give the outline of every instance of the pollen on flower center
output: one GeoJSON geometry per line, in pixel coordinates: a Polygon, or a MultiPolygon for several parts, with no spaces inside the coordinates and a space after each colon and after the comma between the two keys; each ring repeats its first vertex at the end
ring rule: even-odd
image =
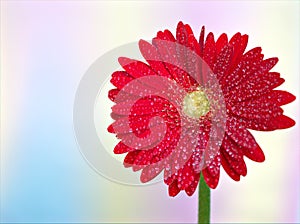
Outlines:
{"type": "Polygon", "coordinates": [[[210,104],[208,99],[206,95],[203,91],[199,90],[198,90],[187,94],[184,98],[183,103],[183,110],[186,115],[193,118],[200,118],[200,117],[205,115],[209,112],[210,108],[210,104]]]}

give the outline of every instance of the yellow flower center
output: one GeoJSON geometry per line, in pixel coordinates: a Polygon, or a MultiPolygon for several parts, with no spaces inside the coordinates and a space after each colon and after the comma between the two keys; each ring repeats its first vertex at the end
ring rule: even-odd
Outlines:
{"type": "Polygon", "coordinates": [[[210,104],[208,99],[207,98],[206,94],[202,91],[201,90],[197,90],[187,94],[184,98],[183,103],[183,110],[186,115],[192,118],[200,118],[200,117],[205,115],[209,112],[210,108],[210,104]]]}

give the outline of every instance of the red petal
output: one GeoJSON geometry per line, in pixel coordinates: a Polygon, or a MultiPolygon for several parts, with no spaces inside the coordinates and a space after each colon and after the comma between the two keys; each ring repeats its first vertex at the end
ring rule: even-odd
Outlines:
{"type": "Polygon", "coordinates": [[[187,73],[185,65],[185,61],[182,59],[180,54],[178,54],[177,50],[178,46],[174,43],[170,42],[163,42],[156,39],[153,39],[153,43],[157,48],[160,54],[160,56],[165,63],[164,63],[167,69],[170,73],[175,81],[181,85],[186,89],[190,89],[189,88],[193,82],[193,81],[188,73],[187,73]]]}
{"type": "MultiPolygon", "coordinates": [[[[173,57],[176,56],[176,52],[175,45],[173,44],[168,44],[168,41],[173,42],[175,42],[176,41],[174,37],[170,31],[168,30],[163,31],[165,32],[160,31],[157,33],[157,37],[155,38],[153,38],[152,43],[156,47],[163,62],[170,62],[172,65],[177,64],[177,57],[173,57]]],[[[167,64],[168,63],[164,63],[168,71],[169,70],[167,64]]]]}
{"type": "Polygon", "coordinates": [[[181,22],[179,22],[177,26],[176,33],[176,38],[177,42],[181,44],[182,45],[186,46],[187,44],[188,38],[188,34],[186,29],[183,23],[181,22]]]}
{"type": "Polygon", "coordinates": [[[172,182],[173,183],[169,185],[169,196],[173,197],[177,195],[180,191],[180,190],[177,185],[177,180],[175,180],[172,182]]]}
{"type": "Polygon", "coordinates": [[[195,37],[190,26],[186,24],[185,27],[187,31],[188,35],[187,47],[188,47],[193,51],[200,56],[201,52],[200,46],[195,37]]]}
{"type": "Polygon", "coordinates": [[[156,39],[158,39],[170,41],[175,42],[175,38],[172,33],[168,30],[166,30],[168,29],[164,30],[164,32],[160,31],[157,33],[157,35],[156,39]]]}
{"type": "Polygon", "coordinates": [[[263,162],[265,158],[263,152],[252,135],[248,130],[243,127],[245,125],[240,122],[240,118],[238,121],[236,118],[231,117],[229,120],[230,124],[228,125],[232,124],[231,129],[231,133],[227,131],[226,134],[231,139],[235,142],[236,145],[240,147],[244,155],[245,155],[249,158],[254,161],[261,162],[263,162]]]}
{"type": "Polygon", "coordinates": [[[129,120],[130,126],[135,134],[138,136],[144,132],[146,130],[150,128],[162,124],[158,121],[159,122],[153,122],[153,119],[152,121],[151,123],[149,122],[151,118],[153,118],[153,116],[151,113],[150,115],[140,116],[134,115],[129,117],[129,120]]]}
{"type": "Polygon", "coordinates": [[[209,165],[204,169],[202,171],[203,176],[205,181],[210,188],[215,189],[217,186],[219,181],[220,173],[220,166],[221,162],[220,153],[218,153],[209,165]]]}
{"type": "Polygon", "coordinates": [[[203,58],[210,68],[213,68],[213,66],[216,60],[216,47],[214,39],[214,37],[213,33],[210,32],[207,37],[206,39],[204,48],[203,53],[203,58]]]}
{"type": "Polygon", "coordinates": [[[158,51],[155,46],[154,46],[147,42],[143,40],[140,40],[139,43],[139,47],[141,52],[143,56],[147,61],[152,69],[159,75],[170,78],[172,78],[171,74],[168,71],[165,67],[164,63],[163,63],[158,51]]]}
{"type": "Polygon", "coordinates": [[[180,133],[177,129],[167,129],[166,133],[162,140],[157,138],[151,140],[155,141],[154,140],[158,139],[159,142],[156,142],[156,146],[152,148],[145,150],[141,151],[139,155],[135,158],[134,165],[136,165],[139,167],[142,165],[148,165],[156,163],[166,158],[177,144],[180,133]]]}
{"type": "Polygon", "coordinates": [[[118,132],[117,134],[131,133],[134,131],[131,128],[127,129],[129,128],[125,125],[124,124],[128,123],[128,119],[127,117],[123,117],[119,119],[112,123],[109,127],[110,130],[114,133],[118,132]]]}
{"type": "Polygon", "coordinates": [[[232,71],[235,67],[236,69],[237,64],[241,61],[242,57],[243,54],[246,48],[248,41],[248,35],[243,35],[242,37],[240,33],[236,33],[231,39],[229,42],[233,47],[234,51],[233,52],[233,56],[231,60],[230,65],[229,67],[231,68],[230,71],[232,71]]]}
{"type": "Polygon", "coordinates": [[[176,174],[172,174],[172,172],[170,170],[171,164],[170,164],[172,161],[172,158],[169,158],[173,156],[171,155],[169,155],[171,156],[167,159],[168,163],[167,163],[165,168],[164,171],[164,180],[165,184],[169,185],[175,180],[176,176],[176,174]],[[170,160],[171,162],[169,162],[170,160]]]}
{"type": "Polygon", "coordinates": [[[114,102],[116,97],[120,91],[121,90],[116,89],[113,89],[109,90],[108,94],[108,98],[112,101],[114,102]]]}
{"type": "MultiPolygon", "coordinates": [[[[230,100],[235,101],[240,101],[244,99],[247,101],[251,101],[253,99],[258,97],[262,97],[264,95],[268,96],[269,95],[271,90],[279,86],[284,82],[284,78],[280,78],[280,74],[275,72],[270,72],[262,76],[257,77],[253,84],[247,85],[249,84],[244,84],[239,87],[239,89],[235,89],[229,94],[232,94],[228,100],[230,103],[230,100]],[[244,90],[239,93],[237,92],[240,90],[242,89],[244,90]],[[245,95],[241,97],[240,96],[240,95],[245,95]]],[[[266,99],[269,101],[272,99],[266,99]]]]}
{"type": "Polygon", "coordinates": [[[221,35],[220,36],[216,42],[216,48],[217,54],[219,54],[223,48],[224,46],[228,44],[228,39],[227,34],[224,33],[221,35]]]}
{"type": "Polygon", "coordinates": [[[196,73],[195,69],[193,72],[190,68],[189,74],[187,71],[189,69],[183,70],[183,69],[178,67],[171,64],[168,64],[166,65],[168,69],[172,75],[174,80],[184,88],[188,91],[190,91],[190,88],[194,86],[195,86],[196,82],[191,76],[190,74],[194,74],[196,73]]]}
{"type": "Polygon", "coordinates": [[[110,81],[113,85],[119,89],[121,89],[127,84],[133,80],[134,78],[130,76],[124,71],[117,71],[112,74],[112,77],[110,81]]]}
{"type": "Polygon", "coordinates": [[[140,121],[138,122],[132,121],[129,117],[129,120],[127,117],[123,117],[117,120],[109,127],[112,132],[117,133],[117,137],[124,139],[133,138],[125,135],[128,134],[133,133],[138,137],[143,138],[141,137],[146,137],[149,135],[150,129],[148,128],[153,128],[154,130],[156,126],[160,125],[160,123],[158,122],[153,122],[153,120],[150,124],[149,121],[152,117],[153,116],[144,117],[140,117],[140,116],[136,119],[140,121]]]}
{"type": "Polygon", "coordinates": [[[140,61],[135,60],[124,57],[120,57],[118,60],[120,64],[125,70],[125,71],[133,77],[135,78],[139,78],[144,76],[155,75],[157,74],[146,64],[140,61]]]}
{"type": "Polygon", "coordinates": [[[187,32],[186,27],[182,23],[178,23],[177,32],[178,41],[180,45],[173,43],[172,39],[167,42],[160,41],[165,36],[163,36],[158,39],[157,38],[153,39],[153,43],[157,48],[159,52],[160,56],[164,62],[165,66],[172,76],[175,81],[180,84],[185,88],[188,89],[191,85],[195,83],[195,82],[188,73],[192,70],[188,66],[186,53],[187,53],[185,48],[179,46],[181,45],[185,46],[189,46],[187,32]]]}
{"type": "Polygon", "coordinates": [[[233,47],[229,46],[231,45],[228,45],[224,46],[220,53],[217,56],[216,62],[215,63],[213,69],[214,74],[216,74],[218,79],[223,76],[228,74],[227,73],[230,65],[230,62],[232,57],[233,51],[233,47]]]}
{"type": "Polygon", "coordinates": [[[112,119],[117,120],[124,117],[123,115],[116,114],[112,112],[110,115],[112,119]]]}
{"type": "Polygon", "coordinates": [[[188,86],[198,85],[197,84],[193,77],[195,77],[199,76],[200,70],[197,68],[199,67],[197,62],[196,62],[198,58],[196,54],[200,55],[200,48],[198,42],[197,42],[191,29],[188,25],[185,25],[181,22],[179,22],[177,28],[176,37],[177,41],[179,44],[184,46],[177,49],[177,52],[180,64],[181,69],[186,71],[182,73],[184,80],[185,84],[186,82],[188,86]],[[184,74],[188,72],[188,75],[184,74]]]}
{"type": "Polygon", "coordinates": [[[186,192],[188,196],[192,196],[195,191],[197,188],[199,182],[200,174],[201,173],[195,173],[193,179],[192,183],[186,188],[185,187],[185,192],[186,192]]]}
{"type": "Polygon", "coordinates": [[[141,152],[134,162],[135,165],[147,165],[151,164],[156,163],[164,159],[168,156],[169,156],[172,151],[177,144],[180,133],[178,128],[176,129],[168,129],[163,139],[159,144],[154,147],[150,149],[145,150],[141,152]]]}
{"type": "Polygon", "coordinates": [[[111,125],[113,124],[109,125],[108,129],[107,127],[108,132],[112,133],[116,133],[115,132],[113,128],[113,125],[111,125]]]}
{"type": "MultiPolygon", "coordinates": [[[[136,96],[131,94],[124,91],[124,89],[121,90],[117,89],[112,89],[108,92],[108,96],[113,102],[117,103],[127,101],[129,99],[133,99],[138,97],[136,96]]],[[[128,90],[127,88],[126,90],[128,90]]]]}
{"type": "Polygon", "coordinates": [[[194,171],[197,173],[200,173],[201,169],[203,169],[203,167],[200,167],[204,159],[205,162],[206,156],[210,153],[206,153],[207,151],[207,146],[210,136],[209,137],[210,131],[211,124],[210,121],[204,121],[206,122],[201,121],[199,128],[199,134],[197,140],[198,141],[196,147],[193,151],[192,158],[194,166],[193,164],[194,171]]]}
{"type": "MultiPolygon", "coordinates": [[[[130,109],[130,114],[134,115],[135,116],[140,114],[142,115],[151,114],[155,114],[161,112],[166,106],[157,100],[155,101],[151,99],[139,99],[130,109]]],[[[153,97],[156,99],[159,97],[153,97]]]]}
{"type": "Polygon", "coordinates": [[[181,130],[181,141],[179,141],[174,150],[171,164],[171,171],[174,173],[181,172],[178,170],[181,170],[187,162],[188,161],[190,160],[193,154],[193,149],[194,151],[196,147],[194,146],[197,144],[198,140],[197,138],[193,138],[191,135],[190,131],[187,131],[181,130]]]}
{"type": "Polygon", "coordinates": [[[173,189],[176,182],[175,192],[176,192],[175,196],[181,190],[185,190],[186,193],[190,196],[194,193],[197,187],[199,181],[200,175],[200,173],[197,173],[193,171],[191,163],[191,159],[190,161],[186,163],[184,167],[180,169],[177,173],[175,173],[170,177],[168,177],[166,181],[166,178],[165,181],[169,186],[170,184],[169,188],[173,189]]]}
{"type": "Polygon", "coordinates": [[[226,134],[238,145],[248,148],[254,148],[258,145],[255,139],[250,132],[236,121],[237,120],[232,117],[228,119],[226,134]]]}
{"type": "Polygon", "coordinates": [[[129,152],[128,153],[125,157],[123,164],[126,167],[131,167],[139,153],[140,153],[140,150],[137,150],[129,152]]]}
{"type": "Polygon", "coordinates": [[[273,103],[275,103],[279,106],[287,104],[292,102],[297,98],[294,95],[286,91],[278,90],[272,90],[270,93],[261,97],[264,98],[267,102],[267,100],[273,103]]]}
{"type": "Polygon", "coordinates": [[[242,101],[255,97],[257,97],[262,95],[267,91],[274,87],[272,86],[276,86],[281,82],[282,84],[282,79],[278,78],[277,80],[270,80],[271,77],[274,77],[274,73],[268,74],[268,71],[277,63],[278,59],[276,58],[272,58],[266,60],[262,62],[259,68],[249,76],[245,82],[240,85],[235,87],[230,91],[230,95],[228,100],[233,101],[242,101]]]}
{"type": "Polygon", "coordinates": [[[276,117],[282,115],[283,111],[278,105],[270,100],[269,100],[264,97],[256,99],[255,99],[251,101],[246,101],[239,103],[238,103],[231,107],[231,112],[239,117],[243,117],[247,119],[269,119],[272,117],[276,117]]]}
{"type": "Polygon", "coordinates": [[[231,167],[231,166],[224,156],[222,152],[221,154],[221,162],[222,166],[227,174],[234,180],[237,181],[241,180],[240,179],[240,175],[234,171],[231,167]]]}
{"type": "Polygon", "coordinates": [[[178,183],[178,187],[182,190],[184,190],[188,188],[195,180],[195,174],[190,162],[187,162],[184,166],[178,173],[178,177],[177,179],[178,183]]]}
{"type": "Polygon", "coordinates": [[[283,115],[267,120],[254,119],[252,120],[243,119],[240,119],[240,123],[244,125],[246,127],[250,129],[261,131],[271,131],[279,129],[284,129],[289,128],[295,125],[295,121],[292,119],[284,115],[283,115]]]}
{"type": "Polygon", "coordinates": [[[120,142],[115,146],[114,150],[114,153],[117,154],[121,154],[129,152],[135,150],[135,149],[129,147],[122,142],[120,142]]]}
{"type": "Polygon", "coordinates": [[[222,144],[221,151],[221,152],[230,165],[233,170],[238,174],[241,175],[246,176],[247,172],[246,164],[245,163],[243,159],[243,154],[241,148],[237,145],[227,136],[225,136],[222,144]]]}
{"type": "Polygon", "coordinates": [[[164,105],[156,101],[157,102],[154,102],[150,99],[144,98],[137,101],[128,101],[119,103],[112,106],[112,110],[113,112],[114,113],[122,115],[127,115],[131,114],[134,115],[139,115],[154,114],[162,111],[164,107],[164,105]]]}
{"type": "Polygon", "coordinates": [[[185,46],[193,51],[199,55],[200,55],[200,47],[194,35],[192,30],[189,25],[185,25],[181,22],[179,22],[177,28],[176,34],[176,38],[179,44],[185,46]]]}
{"type": "Polygon", "coordinates": [[[295,125],[295,121],[292,119],[284,115],[278,117],[277,118],[274,122],[278,129],[284,129],[289,128],[295,125]]]}
{"type": "Polygon", "coordinates": [[[146,182],[150,181],[158,175],[160,174],[164,167],[163,168],[163,163],[158,163],[156,164],[155,164],[148,166],[143,169],[141,174],[140,179],[142,183],[146,183],[146,182]]]}
{"type": "Polygon", "coordinates": [[[263,56],[261,53],[261,49],[262,48],[258,47],[249,51],[245,54],[243,55],[241,60],[238,64],[236,68],[226,76],[223,76],[220,80],[220,85],[224,87],[223,88],[224,94],[227,94],[231,88],[238,85],[245,79],[246,79],[252,75],[252,73],[256,71],[258,66],[261,62],[263,58],[263,56]]]}
{"type": "Polygon", "coordinates": [[[200,51],[200,55],[202,58],[203,54],[204,46],[204,42],[205,28],[206,27],[202,26],[199,39],[200,51]]]}
{"type": "Polygon", "coordinates": [[[265,159],[264,153],[263,152],[259,145],[256,145],[258,146],[252,148],[248,148],[242,147],[243,153],[246,156],[250,159],[256,162],[263,162],[265,159]]]}

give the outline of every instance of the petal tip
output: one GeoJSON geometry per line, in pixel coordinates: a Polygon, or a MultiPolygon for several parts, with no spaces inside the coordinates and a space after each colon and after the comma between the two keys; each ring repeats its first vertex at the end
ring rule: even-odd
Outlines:
{"type": "Polygon", "coordinates": [[[177,25],[177,27],[182,27],[184,25],[182,21],[179,21],[177,25]]]}
{"type": "Polygon", "coordinates": [[[115,133],[114,129],[112,124],[107,127],[107,131],[110,133],[115,133]]]}

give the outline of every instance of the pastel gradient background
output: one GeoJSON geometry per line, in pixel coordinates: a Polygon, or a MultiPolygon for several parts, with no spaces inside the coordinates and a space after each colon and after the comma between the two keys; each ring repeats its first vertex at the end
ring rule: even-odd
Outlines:
{"type": "Polygon", "coordinates": [[[182,193],[175,198],[170,198],[167,193],[167,186],[161,183],[141,187],[122,185],[110,181],[97,174],[86,162],[78,149],[73,129],[72,116],[74,98],[77,87],[84,73],[95,60],[106,52],[121,45],[141,39],[150,40],[158,30],[169,29],[174,33],[178,20],[189,24],[198,36],[202,25],[217,36],[224,32],[232,36],[236,31],[250,35],[248,49],[261,45],[266,57],[278,56],[280,60],[274,70],[280,72],[287,81],[279,88],[288,90],[297,96],[297,100],[290,105],[284,107],[286,114],[296,120],[297,124],[291,129],[265,133],[253,132],[265,153],[266,161],[260,164],[247,160],[248,175],[239,182],[233,182],[222,169],[219,186],[212,193],[212,222],[300,222],[299,188],[300,163],[299,124],[299,83],[299,25],[300,1],[255,1],[251,2],[223,1],[160,2],[150,1],[133,2],[75,1],[23,1],[1,0],[1,181],[1,222],[197,222],[197,191],[191,198],[182,193]]]}

